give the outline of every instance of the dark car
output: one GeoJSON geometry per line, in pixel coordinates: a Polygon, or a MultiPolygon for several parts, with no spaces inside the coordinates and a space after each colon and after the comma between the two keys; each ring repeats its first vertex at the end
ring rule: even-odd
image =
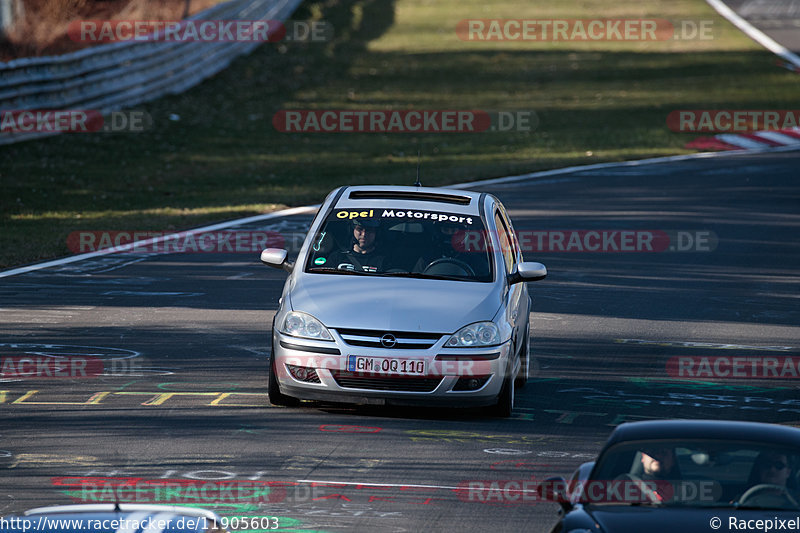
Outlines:
{"type": "Polygon", "coordinates": [[[760,530],[800,529],[800,495],[798,491],[798,467],[800,459],[800,429],[776,425],[750,422],[669,420],[630,423],[619,426],[612,434],[595,462],[581,465],[568,483],[564,478],[551,478],[542,486],[544,499],[560,503],[562,516],[552,533],[658,533],[760,530]]]}
{"type": "Polygon", "coordinates": [[[76,505],[61,505],[31,509],[19,516],[10,515],[0,518],[0,533],[30,533],[35,532],[58,533],[131,533],[135,532],[158,533],[227,533],[219,516],[210,511],[191,507],[147,504],[80,504],[76,505]]]}

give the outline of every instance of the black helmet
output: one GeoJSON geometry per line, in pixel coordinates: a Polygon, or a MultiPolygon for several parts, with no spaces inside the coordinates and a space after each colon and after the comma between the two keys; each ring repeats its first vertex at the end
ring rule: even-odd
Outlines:
{"type": "Polygon", "coordinates": [[[380,222],[378,219],[370,218],[356,218],[352,220],[352,222],[354,227],[361,226],[367,228],[377,228],[380,226],[380,222]]]}

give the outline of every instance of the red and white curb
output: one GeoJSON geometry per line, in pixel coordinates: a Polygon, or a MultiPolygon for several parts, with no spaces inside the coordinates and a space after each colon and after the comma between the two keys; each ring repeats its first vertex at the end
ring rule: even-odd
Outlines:
{"type": "Polygon", "coordinates": [[[719,134],[712,137],[702,137],[686,144],[686,148],[705,150],[760,150],[778,147],[800,145],[800,126],[785,129],[772,131],[762,131],[738,134],[719,134]]]}

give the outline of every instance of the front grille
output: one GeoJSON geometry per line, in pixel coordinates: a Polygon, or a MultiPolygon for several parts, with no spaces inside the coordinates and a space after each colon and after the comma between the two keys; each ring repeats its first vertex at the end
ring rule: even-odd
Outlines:
{"type": "Polygon", "coordinates": [[[345,342],[349,345],[362,347],[387,348],[381,342],[381,338],[385,335],[389,334],[394,336],[398,342],[391,348],[396,349],[428,349],[438,342],[442,335],[438,333],[410,332],[405,332],[378,330],[344,329],[338,329],[336,330],[345,342]]]}
{"type": "Polygon", "coordinates": [[[340,387],[362,389],[391,391],[412,392],[433,392],[441,381],[441,377],[430,378],[388,377],[375,377],[353,372],[332,370],[331,373],[336,382],[340,387]]]}

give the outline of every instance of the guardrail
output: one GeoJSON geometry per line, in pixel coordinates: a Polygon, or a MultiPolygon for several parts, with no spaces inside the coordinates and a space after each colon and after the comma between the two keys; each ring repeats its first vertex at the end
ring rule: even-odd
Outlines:
{"type": "MultiPolygon", "coordinates": [[[[50,109],[55,110],[78,109],[99,111],[103,114],[155,99],[166,94],[179,94],[227,67],[235,57],[251,52],[261,42],[219,42],[124,41],[95,46],[59,56],[24,58],[0,64],[0,110],[50,109]]],[[[286,21],[302,0],[232,0],[203,11],[189,18],[193,20],[271,20],[286,21]]],[[[57,134],[50,131],[13,132],[0,130],[0,145],[57,134]]]]}

